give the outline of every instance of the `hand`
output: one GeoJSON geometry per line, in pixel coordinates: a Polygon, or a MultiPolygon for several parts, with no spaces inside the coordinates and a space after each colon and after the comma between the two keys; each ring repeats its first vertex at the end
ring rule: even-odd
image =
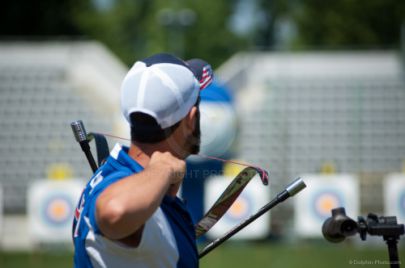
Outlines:
{"type": "Polygon", "coordinates": [[[169,152],[161,152],[155,151],[151,156],[148,166],[159,169],[167,169],[169,176],[169,181],[170,185],[180,185],[185,175],[186,165],[184,160],[179,159],[174,156],[169,152]]]}

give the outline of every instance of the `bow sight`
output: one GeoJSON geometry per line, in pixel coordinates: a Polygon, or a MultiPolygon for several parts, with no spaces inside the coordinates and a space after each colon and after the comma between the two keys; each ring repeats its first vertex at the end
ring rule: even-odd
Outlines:
{"type": "Polygon", "coordinates": [[[396,216],[378,216],[372,213],[368,214],[367,218],[359,216],[357,222],[347,216],[343,207],[332,209],[332,216],[325,221],[322,227],[322,232],[325,238],[326,239],[331,242],[336,243],[343,241],[347,236],[351,236],[359,233],[361,239],[365,241],[368,234],[374,236],[382,236],[384,241],[386,241],[389,253],[390,262],[391,268],[399,268],[400,261],[399,263],[397,244],[400,238],[400,236],[404,234],[404,224],[398,224],[396,216]]]}

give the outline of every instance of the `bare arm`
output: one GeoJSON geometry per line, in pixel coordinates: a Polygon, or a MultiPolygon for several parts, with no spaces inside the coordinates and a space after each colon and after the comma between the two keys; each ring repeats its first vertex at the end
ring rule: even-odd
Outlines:
{"type": "Polygon", "coordinates": [[[142,172],[127,177],[111,185],[101,193],[96,202],[96,219],[102,233],[107,237],[111,239],[120,239],[131,235],[143,226],[145,222],[149,219],[159,206],[164,196],[171,188],[172,185],[179,185],[184,177],[185,167],[185,162],[176,158],[169,153],[165,153],[155,152],[151,157],[149,164],[142,172]]]}

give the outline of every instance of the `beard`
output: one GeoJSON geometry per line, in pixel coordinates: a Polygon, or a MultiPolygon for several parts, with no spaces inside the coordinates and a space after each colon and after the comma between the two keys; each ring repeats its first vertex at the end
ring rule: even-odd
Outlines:
{"type": "Polygon", "coordinates": [[[198,154],[200,150],[201,137],[200,120],[200,112],[198,107],[197,110],[195,124],[194,131],[187,137],[186,142],[186,149],[189,154],[198,154]]]}

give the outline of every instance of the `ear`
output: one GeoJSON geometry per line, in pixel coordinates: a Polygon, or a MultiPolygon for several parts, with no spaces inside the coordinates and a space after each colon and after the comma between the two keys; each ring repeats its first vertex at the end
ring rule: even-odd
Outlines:
{"type": "Polygon", "coordinates": [[[194,131],[195,125],[195,120],[197,120],[197,107],[195,106],[193,106],[185,118],[186,127],[192,131],[194,131]]]}

